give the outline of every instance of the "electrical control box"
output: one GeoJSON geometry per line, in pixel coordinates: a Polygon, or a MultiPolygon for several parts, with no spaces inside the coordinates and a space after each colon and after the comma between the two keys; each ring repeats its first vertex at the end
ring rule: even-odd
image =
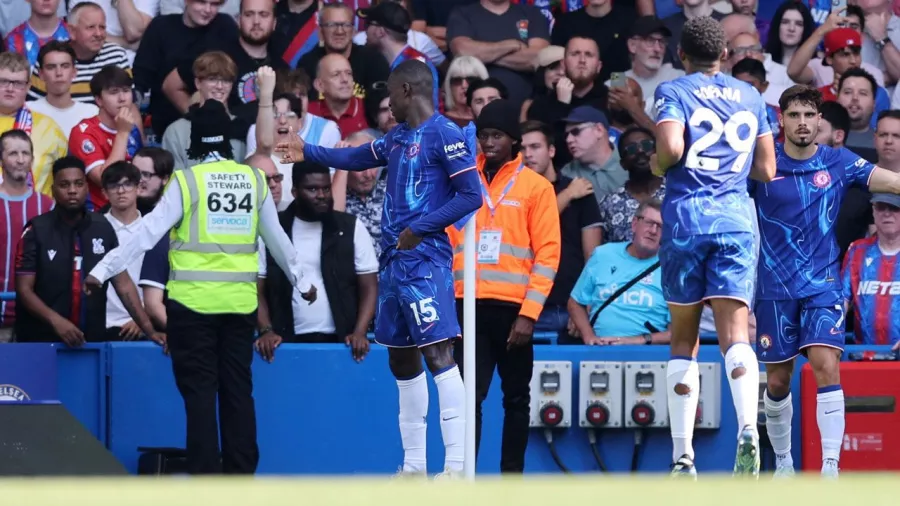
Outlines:
{"type": "Polygon", "coordinates": [[[582,361],[580,365],[579,374],[579,399],[577,408],[579,412],[579,426],[585,428],[623,428],[623,408],[624,362],[582,361]]]}
{"type": "Polygon", "coordinates": [[[572,411],[572,388],[573,378],[572,363],[568,361],[535,361],[532,378],[530,384],[530,427],[559,428],[566,428],[571,427],[572,411]]]}
{"type": "Polygon", "coordinates": [[[625,427],[632,428],[638,428],[647,427],[660,428],[669,426],[666,390],[666,362],[626,362],[625,367],[624,388],[624,411],[625,427]]]}
{"type": "Polygon", "coordinates": [[[700,388],[695,428],[700,429],[719,429],[721,421],[721,364],[717,362],[713,363],[698,363],[700,375],[700,388]]]}

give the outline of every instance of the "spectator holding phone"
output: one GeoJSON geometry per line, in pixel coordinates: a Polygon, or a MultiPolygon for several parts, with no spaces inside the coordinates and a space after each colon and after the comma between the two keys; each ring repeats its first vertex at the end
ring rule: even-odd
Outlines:
{"type": "Polygon", "coordinates": [[[635,20],[627,45],[632,63],[631,69],[621,73],[613,73],[607,85],[610,89],[610,102],[620,104],[628,95],[628,85],[625,77],[634,79],[643,91],[644,110],[648,118],[647,122],[638,117],[633,118],[639,125],[648,128],[654,128],[652,121],[655,117],[653,106],[655,91],[659,84],[683,76],[685,71],[673,68],[671,63],[663,63],[669,38],[673,34],[656,16],[643,16],[635,20]]]}

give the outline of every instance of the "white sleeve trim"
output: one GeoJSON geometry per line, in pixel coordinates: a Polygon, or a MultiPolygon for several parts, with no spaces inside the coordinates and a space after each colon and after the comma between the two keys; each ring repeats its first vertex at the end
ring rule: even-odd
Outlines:
{"type": "Polygon", "coordinates": [[[96,167],[104,165],[106,162],[105,158],[104,160],[99,160],[87,166],[85,170],[86,174],[96,167]]]}

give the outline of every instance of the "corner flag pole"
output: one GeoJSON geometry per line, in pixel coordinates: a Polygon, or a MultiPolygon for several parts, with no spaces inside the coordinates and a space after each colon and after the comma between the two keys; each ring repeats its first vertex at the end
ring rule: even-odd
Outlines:
{"type": "Polygon", "coordinates": [[[466,224],[464,230],[464,283],[463,306],[464,311],[463,334],[465,340],[464,351],[464,375],[466,415],[464,457],[464,474],[466,479],[471,480],[475,479],[476,449],[476,395],[475,338],[476,262],[476,232],[475,213],[466,224]]]}

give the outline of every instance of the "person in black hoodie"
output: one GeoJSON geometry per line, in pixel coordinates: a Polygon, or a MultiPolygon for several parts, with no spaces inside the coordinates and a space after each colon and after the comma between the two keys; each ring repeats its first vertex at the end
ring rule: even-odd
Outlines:
{"type": "MultiPolygon", "coordinates": [[[[55,161],[52,167],[54,210],[31,219],[25,226],[16,256],[16,309],[15,340],[19,342],[62,342],[72,347],[80,346],[86,342],[99,342],[105,340],[107,297],[106,286],[89,294],[82,292],[82,281],[107,252],[118,246],[117,236],[111,224],[100,214],[86,211],[87,182],[84,162],[75,157],[67,156],[55,161]]],[[[155,331],[143,307],[136,288],[126,270],[110,279],[123,305],[144,334],[160,345],[165,345],[165,335],[155,331]]]]}
{"type": "Polygon", "coordinates": [[[305,273],[313,277],[311,282],[326,289],[313,304],[301,303],[298,295],[266,249],[265,262],[260,261],[259,307],[268,309],[258,313],[260,329],[256,347],[261,356],[271,362],[276,348],[283,342],[294,343],[344,342],[351,348],[354,359],[360,362],[369,350],[367,332],[374,316],[377,297],[377,274],[379,266],[370,235],[363,224],[353,215],[333,210],[329,168],[309,161],[293,164],[292,171],[294,200],[285,211],[279,212],[279,221],[297,249],[305,273]]]}

